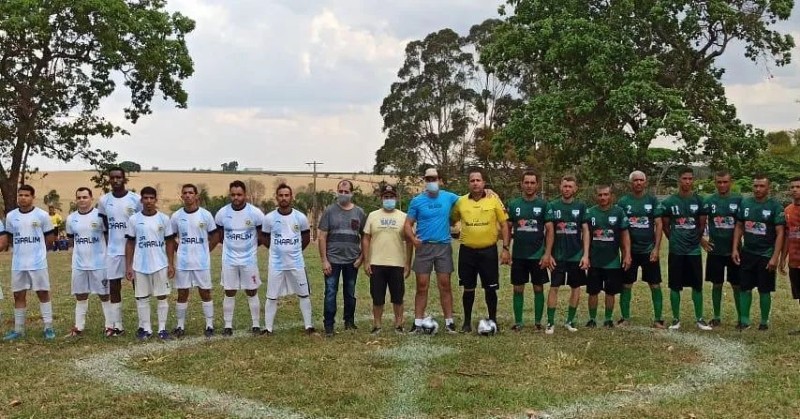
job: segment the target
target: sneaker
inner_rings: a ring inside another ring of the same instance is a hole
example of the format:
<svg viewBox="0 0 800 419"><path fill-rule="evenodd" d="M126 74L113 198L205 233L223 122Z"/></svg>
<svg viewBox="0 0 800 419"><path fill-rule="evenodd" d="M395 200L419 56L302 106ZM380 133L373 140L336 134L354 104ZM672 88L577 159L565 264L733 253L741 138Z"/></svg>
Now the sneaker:
<svg viewBox="0 0 800 419"><path fill-rule="evenodd" d="M543 330L543 326L542 325L537 323L537 324L534 325L535 330L537 331L541 331Z"/></svg>
<svg viewBox="0 0 800 419"><path fill-rule="evenodd" d="M568 322L564 325L567 330L571 332L576 332L579 330L575 327L574 322Z"/></svg>
<svg viewBox="0 0 800 419"><path fill-rule="evenodd" d="M68 335L65 337L70 338L77 338L82 336L83 333L84 332L76 327L73 327L70 331Z"/></svg>
<svg viewBox="0 0 800 419"><path fill-rule="evenodd" d="M594 319L591 319L586 323L585 327L588 328L596 328L597 326L597 324L595 320Z"/></svg>
<svg viewBox="0 0 800 419"><path fill-rule="evenodd" d="M721 320L719 319L712 319L709 324L710 326L715 328L721 326Z"/></svg>
<svg viewBox="0 0 800 419"><path fill-rule="evenodd" d="M335 335L334 328L333 326L325 326L325 336L329 338L333 337Z"/></svg>
<svg viewBox="0 0 800 419"><path fill-rule="evenodd" d="M760 331L767 331L769 329L769 325L767 324L759 324L758 329Z"/></svg>
<svg viewBox="0 0 800 419"><path fill-rule="evenodd" d="M116 337L123 336L125 333L125 329L114 328L114 336Z"/></svg>
<svg viewBox="0 0 800 419"><path fill-rule="evenodd" d="M455 323L450 323L445 325L445 331L450 334L454 334L458 333L455 326Z"/></svg>
<svg viewBox="0 0 800 419"><path fill-rule="evenodd" d="M403 326L398 326L394 328L395 332L395 333L400 335L405 334L405 331Z"/></svg>
<svg viewBox="0 0 800 419"><path fill-rule="evenodd" d="M739 322L736 327L736 330L741 331L739 332L747 330L751 328L751 326L752 325Z"/></svg>
<svg viewBox="0 0 800 419"><path fill-rule="evenodd" d="M511 328L511 330L517 332L521 332L523 328L524 327L520 324L514 324Z"/></svg>
<svg viewBox="0 0 800 419"><path fill-rule="evenodd" d="M357 330L358 328L355 324L354 322L345 322L345 330Z"/></svg>
<svg viewBox="0 0 800 419"><path fill-rule="evenodd" d="M662 329L660 330L666 329L666 326L664 320L657 320L653 322L652 327L652 328L657 329Z"/></svg>
<svg viewBox="0 0 800 419"><path fill-rule="evenodd" d="M313 327L309 327L304 330L307 336L318 336L318 334L315 328Z"/></svg>
<svg viewBox="0 0 800 419"><path fill-rule="evenodd" d="M172 331L172 335L177 338L182 338L185 334L185 332L183 328L177 327Z"/></svg>
<svg viewBox="0 0 800 419"><path fill-rule="evenodd" d="M106 328L104 332L104 336L107 338L113 337L117 335L115 335L115 330L112 328Z"/></svg>
<svg viewBox="0 0 800 419"><path fill-rule="evenodd" d="M137 331L136 336L138 340L146 340L150 338L152 334L149 332L140 327Z"/></svg>
<svg viewBox="0 0 800 419"><path fill-rule="evenodd" d="M370 334L376 336L380 334L381 330L381 328L379 327L373 327L370 332Z"/></svg>
<svg viewBox="0 0 800 419"><path fill-rule="evenodd" d="M47 328L43 330L44 339L47 340L53 340L56 338L56 334L54 330L51 328Z"/></svg>
<svg viewBox="0 0 800 419"><path fill-rule="evenodd" d="M19 332L15 330L11 330L4 335L3 340L6 341L15 341L20 339L24 337L24 333L23 332Z"/></svg>
<svg viewBox="0 0 800 419"><path fill-rule="evenodd" d="M545 334L551 335L555 333L554 332L555 328L553 324L548 323L546 326L545 330Z"/></svg>
<svg viewBox="0 0 800 419"><path fill-rule="evenodd" d="M251 332L253 336L257 336L261 334L261 328L258 326L254 326L251 328Z"/></svg>
<svg viewBox="0 0 800 419"><path fill-rule="evenodd" d="M204 336L207 338L210 338L214 336L214 328L210 327L207 327L204 332Z"/></svg>
<svg viewBox="0 0 800 419"><path fill-rule="evenodd" d="M630 321L624 318L620 318L616 323L617 326L622 327L626 327L630 325Z"/></svg>
<svg viewBox="0 0 800 419"><path fill-rule="evenodd" d="M261 332L257 333L262 336L268 336L268 337L273 335L273 331L271 331L265 328L265 329L259 331Z"/></svg>
<svg viewBox="0 0 800 419"><path fill-rule="evenodd" d="M171 340L173 339L169 332L166 330L160 330L157 335L160 340L165 341Z"/></svg>
<svg viewBox="0 0 800 419"><path fill-rule="evenodd" d="M613 320L606 320L605 322L604 320L603 326L608 329L614 328L615 326Z"/></svg>
<svg viewBox="0 0 800 419"><path fill-rule="evenodd" d="M681 326L680 321L676 319L673 319L672 323L669 327L669 330L679 330Z"/></svg>
<svg viewBox="0 0 800 419"><path fill-rule="evenodd" d="M222 332L222 336L227 337L231 337L233 334L233 329L231 328L224 328Z"/></svg>
<svg viewBox="0 0 800 419"><path fill-rule="evenodd" d="M462 333L466 333L468 334L472 332L472 329L471 324L467 323L464 323L462 326L461 331Z"/></svg>
<svg viewBox="0 0 800 419"><path fill-rule="evenodd" d="M703 319L699 319L696 323L697 328L704 331L710 331L714 329L706 323Z"/></svg>

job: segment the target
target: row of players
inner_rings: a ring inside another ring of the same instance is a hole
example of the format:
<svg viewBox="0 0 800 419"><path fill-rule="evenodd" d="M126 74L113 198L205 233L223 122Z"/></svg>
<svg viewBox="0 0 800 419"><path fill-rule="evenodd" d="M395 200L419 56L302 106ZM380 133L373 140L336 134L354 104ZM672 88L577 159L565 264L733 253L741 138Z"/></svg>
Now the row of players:
<svg viewBox="0 0 800 419"><path fill-rule="evenodd" d="M730 175L721 171L714 176L717 192L704 200L693 192L691 169L680 172L679 192L660 203L646 192L646 175L637 171L630 174L631 192L614 205L611 187L596 187L597 206L589 208L574 198L578 186L571 175L561 179L561 196L548 203L537 197L538 175L526 171L521 182L522 196L504 205L494 193L485 189L484 175L478 168L469 172L470 193L462 197L439 189L440 181L435 168L425 171L425 191L412 200L408 214L396 209L396 191L389 185L381 190L383 208L367 215L351 202L352 182L339 182L336 203L326 209L320 223L319 247L325 281L324 327L326 335L332 336L340 274L344 282L344 328L355 328L355 280L361 264L369 276L374 318L372 333L379 333L387 287L393 307L395 331L403 332L404 279L414 270L416 282L414 333L422 329L431 272L435 269L447 331L455 334L450 279L453 267L449 225L461 221L458 274L463 289L464 333L472 330L471 316L478 276L485 293L489 324L495 329L500 264L510 264L515 323L512 329L521 330L525 283L533 283L535 327L541 330L545 284L550 281L545 332L553 334L558 288L567 284L572 289L565 327L574 332L581 286L589 293L589 327L596 327L599 292L605 292L605 327L613 327L615 296L620 293L621 325L630 322L631 289L641 267L643 280L651 286L655 328L664 328L659 257L662 232L670 239L668 279L673 318L670 329L680 329L680 291L691 286L697 327L705 331L720 323L722 286L726 274L733 288L739 330L749 329L752 289L759 288L761 311L760 330L767 330L776 269L789 265L794 299L800 291L800 178L791 179L792 204L785 210L769 196L769 181L761 175L754 179L754 197L745 199L730 192ZM214 216L198 205L196 187L185 184L180 193L185 206L170 218L156 209L156 190L143 187L141 197L125 189L125 171L115 167L108 174L112 190L94 207L90 188L79 188L76 194L78 210L67 218L66 233L74 241L72 290L77 299L72 337L83 333L89 293L98 294L103 304L107 337L123 334L119 295L123 275L133 283L139 318L138 338L151 337L150 296L158 298L158 337L172 338L166 327L171 279L178 290L177 325L171 336L183 336L190 287L198 287L209 337L214 334L209 251L223 242L222 270L224 335L231 335L236 290L246 291L255 333L271 334L279 296L298 294L306 332L314 334L303 251L310 241L308 219L292 207L292 189L281 184L276 191L278 209L266 215L245 201L245 184L237 181L230 184L231 203ZM24 336L26 290L34 290L39 295L46 339L54 338L45 247L52 237L48 214L33 207L34 189L24 184L19 191L18 208L7 217L7 233L13 237L12 284L15 300L15 328L4 337L10 341ZM255 250L261 242L271 249L263 331L260 327L259 277ZM713 283L714 317L709 326L703 318L701 246L707 251L706 279ZM702 237L709 216L709 238ZM497 240L502 238L502 252L498 253Z"/></svg>

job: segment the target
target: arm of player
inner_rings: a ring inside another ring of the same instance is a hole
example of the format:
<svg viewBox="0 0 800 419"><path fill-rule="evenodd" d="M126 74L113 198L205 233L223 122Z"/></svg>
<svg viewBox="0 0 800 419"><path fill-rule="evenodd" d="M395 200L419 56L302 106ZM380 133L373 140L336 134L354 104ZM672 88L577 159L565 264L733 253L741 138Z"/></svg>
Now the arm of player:
<svg viewBox="0 0 800 419"><path fill-rule="evenodd" d="M552 222L545 222L545 246L544 253L540 262L543 268L552 269L556 268L556 263L552 256L552 251L554 243L554 226Z"/></svg>
<svg viewBox="0 0 800 419"><path fill-rule="evenodd" d="M364 270L370 277L372 274L370 259L370 255L371 235L365 233L362 237L361 244Z"/></svg>
<svg viewBox="0 0 800 419"><path fill-rule="evenodd" d="M788 258L789 238L787 233L786 235L784 230L784 239L780 254L779 269L781 274L786 275L787 273L786 269ZM0 250L2 250L2 247L0 247Z"/></svg>
<svg viewBox="0 0 800 419"><path fill-rule="evenodd" d="M213 251L218 244L220 243L221 239L221 231L218 227L208 233L208 238L209 252Z"/></svg>
<svg viewBox="0 0 800 419"><path fill-rule="evenodd" d="M310 233L310 229L306 230L301 231L301 242L302 250L304 251L310 243L311 241Z"/></svg>
<svg viewBox="0 0 800 419"><path fill-rule="evenodd" d="M511 264L510 245L510 234L509 223L505 222L501 222L501 234L502 238L503 248L501 255L501 264Z"/></svg>
<svg viewBox="0 0 800 419"><path fill-rule="evenodd" d="M668 216L664 216L663 218L662 216L662 229L665 237L666 237L669 241L671 232L670 229L670 219Z"/></svg>
<svg viewBox="0 0 800 419"><path fill-rule="evenodd" d="M8 241L9 233L5 232L0 232L0 251L4 251L8 250L9 244L9 239Z"/></svg>
<svg viewBox="0 0 800 419"><path fill-rule="evenodd" d="M767 266L767 270L772 271L776 270L781 253L782 254L784 242L785 230L785 225L775 225L776 237L774 247L774 251L772 256L769 261Z"/></svg>
<svg viewBox="0 0 800 419"><path fill-rule="evenodd" d="M660 248L662 239L663 229L663 221L661 217L656 217L654 220L655 225L654 238L654 247L650 255L650 261L655 262L659 260L660 254Z"/></svg>
<svg viewBox="0 0 800 419"><path fill-rule="evenodd" d="M624 270L628 270L630 267L632 262L631 249L631 244L630 233L627 229L622 231L622 238L621 242L622 252L622 266Z"/></svg>
<svg viewBox="0 0 800 419"><path fill-rule="evenodd" d="M734 231L732 242L732 252L731 257L733 261L736 265L740 265L740 256L739 252L740 244L743 232L743 224L741 221L737 221L735 226Z"/></svg>
<svg viewBox="0 0 800 419"><path fill-rule="evenodd" d="M317 235L318 247L319 253L324 275L327 276L331 274L332 268L330 263L327 258L327 231L322 230L318 230L318 237Z"/></svg>
<svg viewBox="0 0 800 419"><path fill-rule="evenodd" d="M135 248L135 238L133 237L127 236L127 239L125 247L126 273L126 278L131 281L135 280L134 279L134 274L132 265L133 263Z"/></svg>
<svg viewBox="0 0 800 419"><path fill-rule="evenodd" d="M582 235L583 255L580 262L580 269L587 270L590 268L589 255L591 240L590 233L588 223L582 223Z"/></svg>
<svg viewBox="0 0 800 419"><path fill-rule="evenodd" d="M408 241L412 244L414 248L418 248L422 244L421 240L417 237L414 229L415 221L407 216L404 226L404 231Z"/></svg>
<svg viewBox="0 0 800 419"><path fill-rule="evenodd" d="M166 238L166 249L168 261L168 278L172 279L175 275L175 256L177 249L178 244L176 234Z"/></svg>

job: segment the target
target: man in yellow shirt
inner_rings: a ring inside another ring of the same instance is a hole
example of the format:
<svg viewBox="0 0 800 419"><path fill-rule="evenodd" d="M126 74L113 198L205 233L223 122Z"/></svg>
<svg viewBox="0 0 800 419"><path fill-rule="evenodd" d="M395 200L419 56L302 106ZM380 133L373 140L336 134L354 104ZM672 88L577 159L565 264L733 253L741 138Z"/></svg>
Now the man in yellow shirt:
<svg viewBox="0 0 800 419"><path fill-rule="evenodd" d="M483 171L477 167L468 171L470 193L459 198L453 210L452 222L461 221L461 228L458 267L459 283L464 289L462 299L464 310L464 322L461 332L468 333L472 332L471 318L478 276L480 276L490 320L496 323L497 303L497 291L499 287L499 272L497 242L499 224L503 248L499 261L504 264L510 264L510 254L509 250L510 240L509 228L506 222L508 217L498 196L487 196Z"/></svg>
<svg viewBox="0 0 800 419"><path fill-rule="evenodd" d="M59 214L54 206L50 205L48 208L49 217L54 228L54 233L57 240L61 237L60 233L61 233L60 229L63 223L63 217ZM50 250L57 251L58 249L58 243L57 241L53 244L53 248Z"/></svg>

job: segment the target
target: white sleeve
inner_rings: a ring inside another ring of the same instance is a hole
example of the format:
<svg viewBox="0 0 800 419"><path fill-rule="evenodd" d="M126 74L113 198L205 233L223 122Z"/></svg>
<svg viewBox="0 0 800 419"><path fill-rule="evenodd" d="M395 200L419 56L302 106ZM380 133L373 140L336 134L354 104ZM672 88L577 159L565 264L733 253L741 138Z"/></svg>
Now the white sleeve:
<svg viewBox="0 0 800 419"><path fill-rule="evenodd" d="M225 207L224 207L217 211L217 212L214 218L214 223L219 226L224 226L223 221L223 212L225 211Z"/></svg>
<svg viewBox="0 0 800 419"><path fill-rule="evenodd" d="M173 232L177 232L179 231L178 224L178 220L177 216L178 212L176 212L171 215L169 222L171 228Z"/></svg>
<svg viewBox="0 0 800 419"><path fill-rule="evenodd" d="M217 229L217 226L214 218L208 210L202 209L204 211L203 213L206 223L206 229L207 233L211 233ZM177 233L177 229L176 227L176 231Z"/></svg>
<svg viewBox="0 0 800 419"><path fill-rule="evenodd" d="M310 230L310 227L308 219L306 215L302 213L299 213L300 217L299 223L301 232Z"/></svg>
<svg viewBox="0 0 800 419"><path fill-rule="evenodd" d="M127 227L125 235L128 238L136 238L135 229L136 220L137 216L135 213L134 215L129 218L127 223Z"/></svg>
<svg viewBox="0 0 800 419"><path fill-rule="evenodd" d="M98 202L97 209L100 215L104 216L108 215L106 213L105 203L106 199L106 195L103 195Z"/></svg>
<svg viewBox="0 0 800 419"><path fill-rule="evenodd" d="M73 230L72 232L71 223L72 225L71 220L73 217L74 212L73 214L68 215L65 222L65 233L69 236L75 235L74 234Z"/></svg>
<svg viewBox="0 0 800 419"><path fill-rule="evenodd" d="M271 234L271 230L272 224L270 219L271 217L269 216L273 213L269 213L263 217L262 226L262 232L267 234Z"/></svg>
<svg viewBox="0 0 800 419"><path fill-rule="evenodd" d="M50 232L55 228L51 221L48 213L43 210L39 213L42 227L42 231L45 233Z"/></svg>
<svg viewBox="0 0 800 419"><path fill-rule="evenodd" d="M169 218L166 214L161 213L162 221L165 226L164 236L166 237L173 236L176 229L173 229L172 223Z"/></svg>

